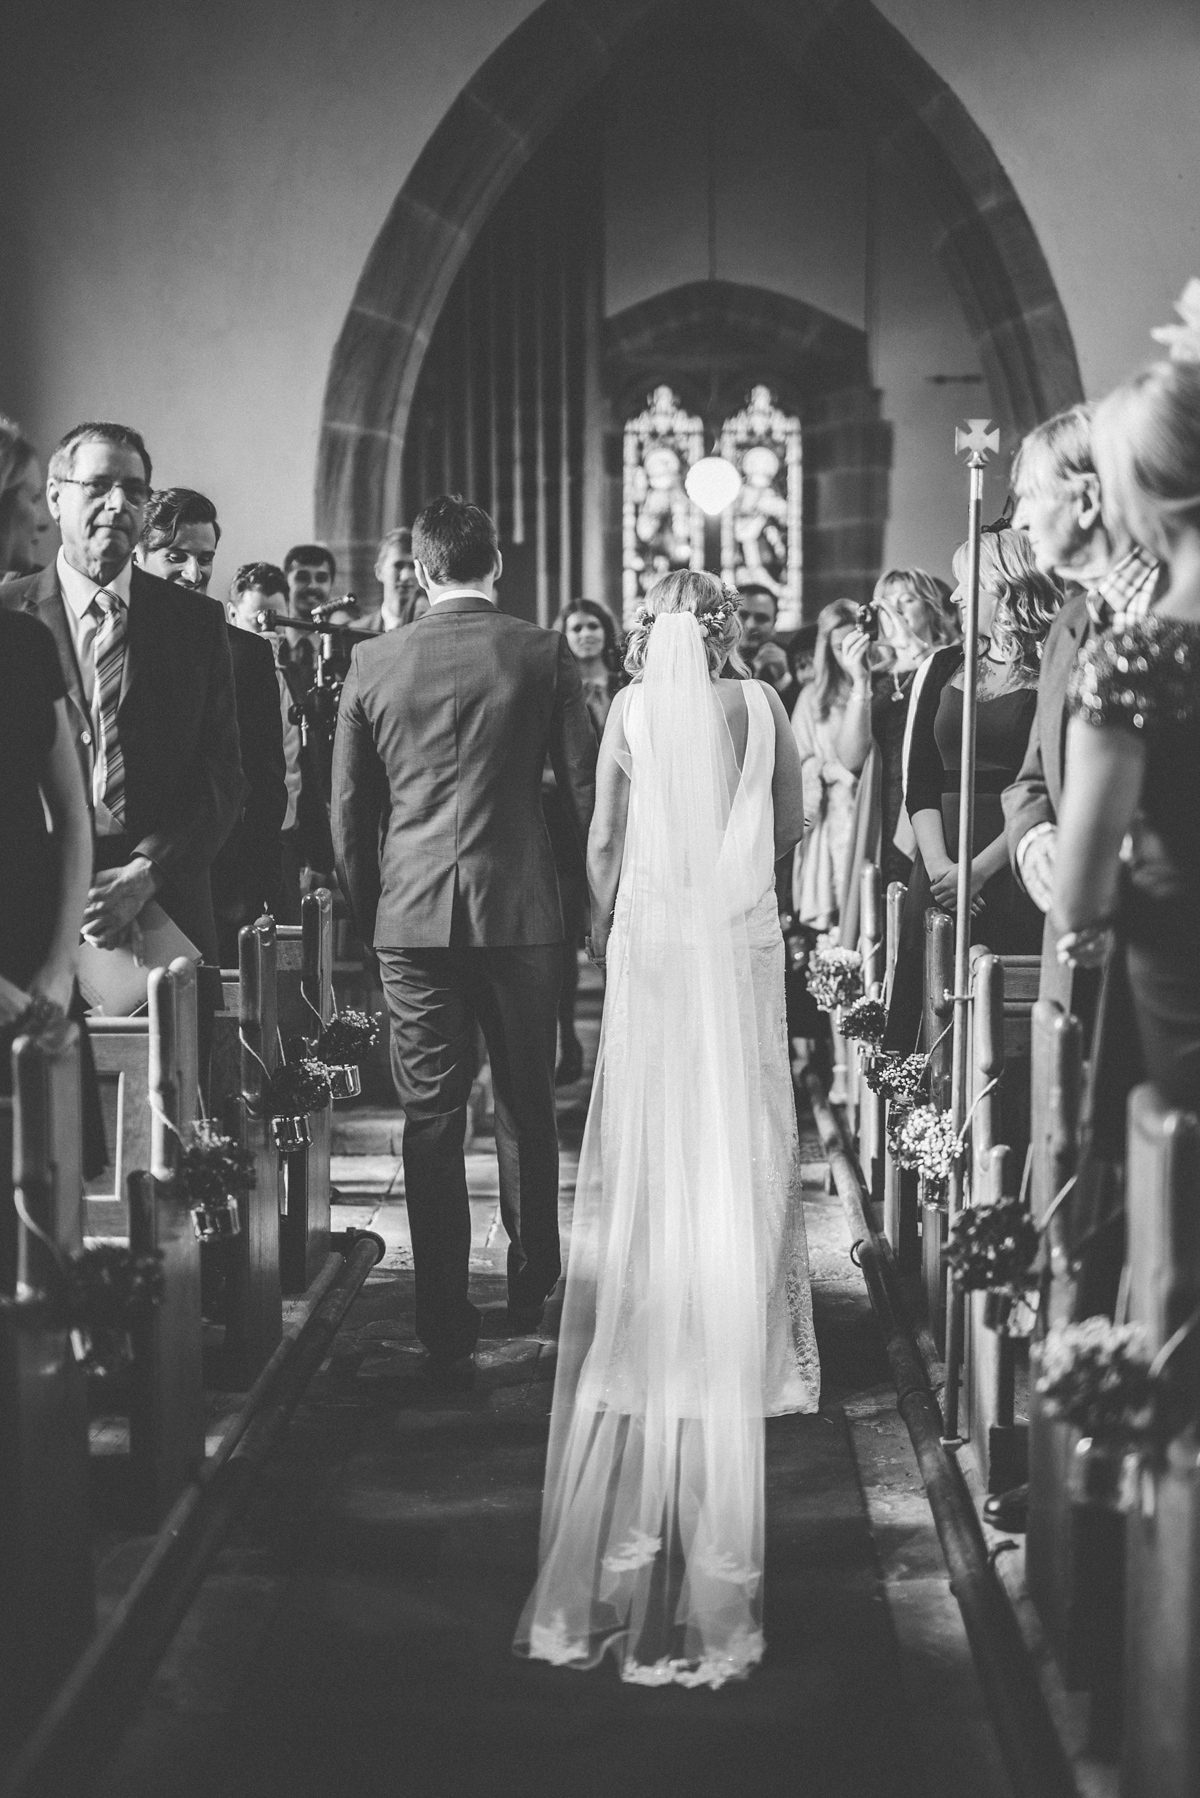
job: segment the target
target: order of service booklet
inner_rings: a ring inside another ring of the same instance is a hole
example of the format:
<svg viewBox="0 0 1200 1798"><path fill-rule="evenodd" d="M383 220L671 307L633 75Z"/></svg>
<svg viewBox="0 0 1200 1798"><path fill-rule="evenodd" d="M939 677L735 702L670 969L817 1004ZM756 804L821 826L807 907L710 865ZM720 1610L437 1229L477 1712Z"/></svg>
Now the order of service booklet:
<svg viewBox="0 0 1200 1798"><path fill-rule="evenodd" d="M153 898L140 912L132 927L130 943L114 950L100 948L84 940L81 945L77 973L80 990L88 1007L102 1015L116 1017L133 1015L147 1003L149 971L158 967L166 967L179 957L200 963L201 952Z"/></svg>

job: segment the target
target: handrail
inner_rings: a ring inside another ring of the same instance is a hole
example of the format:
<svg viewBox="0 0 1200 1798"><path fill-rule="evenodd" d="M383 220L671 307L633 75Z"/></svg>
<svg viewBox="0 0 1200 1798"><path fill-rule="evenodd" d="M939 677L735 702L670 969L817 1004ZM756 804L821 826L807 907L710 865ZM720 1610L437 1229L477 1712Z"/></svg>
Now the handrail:
<svg viewBox="0 0 1200 1798"><path fill-rule="evenodd" d="M252 1388L232 1430L170 1512L136 1578L108 1620L89 1645L10 1768L0 1791L0 1798L79 1798L97 1778L187 1611L228 1528L249 1503L258 1486L262 1468L282 1434L310 1379L321 1365L350 1306L385 1249L381 1238L371 1232L347 1232L347 1252L340 1270L326 1264L314 1285L324 1292L295 1336L284 1340Z"/></svg>

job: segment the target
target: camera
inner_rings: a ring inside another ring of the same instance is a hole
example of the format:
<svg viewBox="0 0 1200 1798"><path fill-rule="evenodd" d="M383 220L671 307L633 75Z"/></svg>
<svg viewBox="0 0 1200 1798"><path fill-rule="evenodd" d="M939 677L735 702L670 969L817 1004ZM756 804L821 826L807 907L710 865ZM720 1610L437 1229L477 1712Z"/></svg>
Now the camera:
<svg viewBox="0 0 1200 1798"><path fill-rule="evenodd" d="M877 642L879 635L879 625L878 608L874 602L870 602L857 606L856 621L858 627L867 637L872 642Z"/></svg>

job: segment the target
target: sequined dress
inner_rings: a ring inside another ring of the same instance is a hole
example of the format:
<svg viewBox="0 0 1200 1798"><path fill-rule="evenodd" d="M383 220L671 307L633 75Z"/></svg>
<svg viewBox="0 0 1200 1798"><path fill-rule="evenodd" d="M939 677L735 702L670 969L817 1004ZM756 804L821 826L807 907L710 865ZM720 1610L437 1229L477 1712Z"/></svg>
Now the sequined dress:
<svg viewBox="0 0 1200 1798"><path fill-rule="evenodd" d="M1122 871L1118 929L1124 945L1142 1059L1137 1075L1157 1081L1172 1104L1200 1105L1200 623L1153 614L1090 640L1081 653L1068 686L1068 713L1098 727L1128 730L1144 741L1146 759L1139 806L1130 830L1130 851Z"/></svg>

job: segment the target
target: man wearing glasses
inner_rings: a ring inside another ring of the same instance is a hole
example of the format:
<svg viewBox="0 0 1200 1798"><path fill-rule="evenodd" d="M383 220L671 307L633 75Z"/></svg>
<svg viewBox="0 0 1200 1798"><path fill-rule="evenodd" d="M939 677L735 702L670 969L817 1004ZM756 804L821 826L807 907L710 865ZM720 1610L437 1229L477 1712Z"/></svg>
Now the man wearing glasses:
<svg viewBox="0 0 1200 1798"><path fill-rule="evenodd" d="M92 811L95 871L84 919L85 935L99 947L115 948L129 940L131 925L153 896L200 951L205 963L217 963L217 944L208 867L238 816L244 794L229 645L222 611L201 595L147 573L132 560L150 493L151 461L139 433L122 425L88 422L67 433L50 458L46 498L63 544L50 567L0 588L1 603L37 614L56 637L79 760Z"/></svg>

